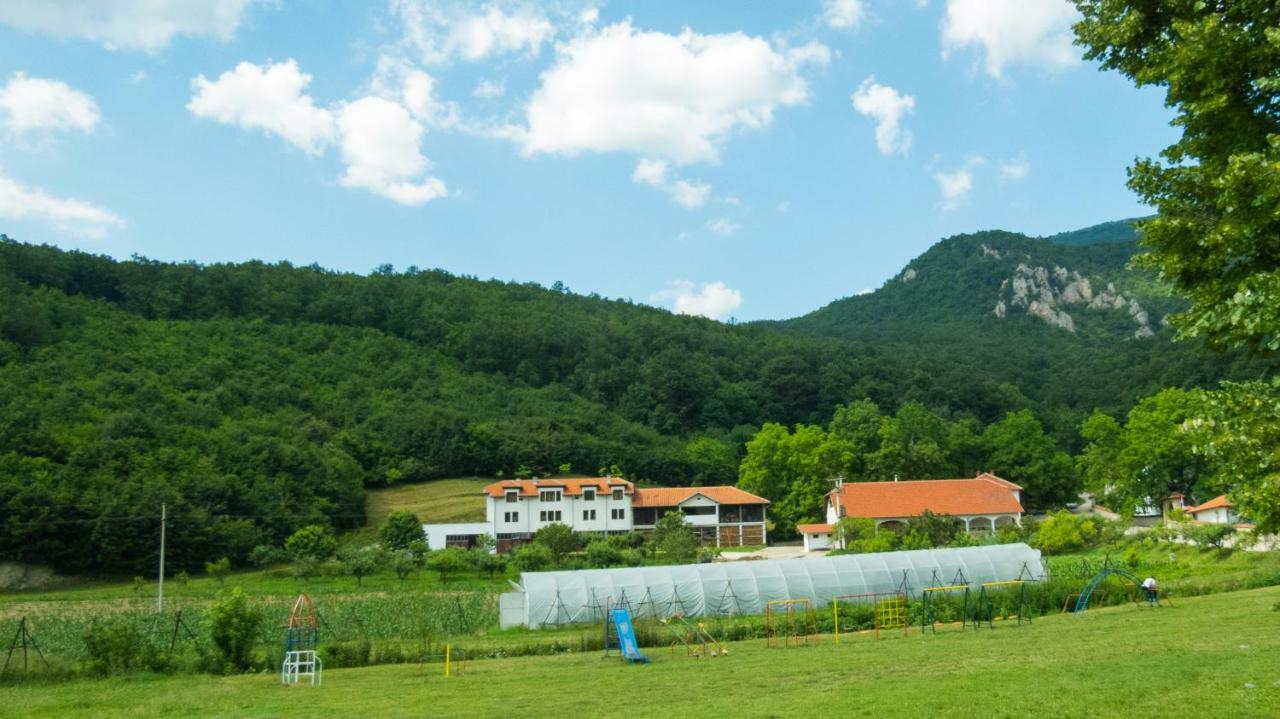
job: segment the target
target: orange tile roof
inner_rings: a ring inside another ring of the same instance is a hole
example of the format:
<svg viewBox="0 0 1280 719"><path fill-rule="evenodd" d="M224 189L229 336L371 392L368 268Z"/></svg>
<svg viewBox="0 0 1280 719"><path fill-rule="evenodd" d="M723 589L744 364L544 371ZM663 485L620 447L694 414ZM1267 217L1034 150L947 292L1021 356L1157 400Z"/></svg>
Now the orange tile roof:
<svg viewBox="0 0 1280 719"><path fill-rule="evenodd" d="M1235 505L1224 495L1220 495L1200 505L1186 509L1187 513L1193 514L1218 508L1231 508Z"/></svg>
<svg viewBox="0 0 1280 719"><path fill-rule="evenodd" d="M1013 490L1017 485L987 473L972 479L951 479L846 483L828 495L835 498L844 515L872 518L896 518L917 516L928 510L936 514L959 515L1003 514L1020 513L1024 511Z"/></svg>
<svg viewBox="0 0 1280 719"><path fill-rule="evenodd" d="M519 489L519 496L528 497L537 496L539 490L561 488L566 496L580 496L583 488L595 488L598 492L607 493L613 488L622 487L627 495L635 494L634 484L624 479L613 477L599 477L595 478L549 479L526 479L504 480L486 485L483 490L489 497L502 498L508 489Z"/></svg>
<svg viewBox="0 0 1280 719"><path fill-rule="evenodd" d="M803 534L828 533L833 531L834 525L830 524L796 524L796 530Z"/></svg>
<svg viewBox="0 0 1280 719"><path fill-rule="evenodd" d="M705 487L681 487L643 488L637 489L633 498L633 507L639 508L654 507L669 507L676 506L694 496L699 494L720 504L770 504L768 500L732 486L709 486Z"/></svg>

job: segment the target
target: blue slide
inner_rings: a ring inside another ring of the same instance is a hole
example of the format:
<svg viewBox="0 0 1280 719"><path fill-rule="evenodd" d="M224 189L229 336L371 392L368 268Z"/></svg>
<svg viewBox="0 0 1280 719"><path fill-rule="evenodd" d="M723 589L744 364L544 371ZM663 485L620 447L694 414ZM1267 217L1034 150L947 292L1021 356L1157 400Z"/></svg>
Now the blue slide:
<svg viewBox="0 0 1280 719"><path fill-rule="evenodd" d="M639 652L638 645L628 609L623 608L616 608L611 610L612 618L616 628L619 642L619 649L623 658L629 662L636 663L649 663L649 659Z"/></svg>

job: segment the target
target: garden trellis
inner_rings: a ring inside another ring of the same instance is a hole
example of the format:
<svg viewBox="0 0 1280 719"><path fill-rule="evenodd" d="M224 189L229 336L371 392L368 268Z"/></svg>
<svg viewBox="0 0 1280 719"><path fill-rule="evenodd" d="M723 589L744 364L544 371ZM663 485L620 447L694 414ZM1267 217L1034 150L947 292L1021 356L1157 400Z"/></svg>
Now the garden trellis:
<svg viewBox="0 0 1280 719"><path fill-rule="evenodd" d="M501 625L536 627L599 622L603 606L631 606L637 618L662 618L680 614L687 617L722 615L763 614L770 600L809 599L814 607L825 606L840 595L902 592L917 598L924 587L933 586L933 577L961 575L974 584L1043 577L1045 572L1040 552L1023 543L964 548L921 550L787 560L771 560L649 567L523 573L516 589L501 596Z"/></svg>

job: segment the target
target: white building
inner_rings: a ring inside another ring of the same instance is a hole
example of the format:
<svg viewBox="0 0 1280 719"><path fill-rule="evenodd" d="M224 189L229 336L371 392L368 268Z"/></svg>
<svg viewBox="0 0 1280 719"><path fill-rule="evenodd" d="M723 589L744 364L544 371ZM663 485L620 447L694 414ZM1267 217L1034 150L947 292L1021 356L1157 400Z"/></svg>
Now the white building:
<svg viewBox="0 0 1280 719"><path fill-rule="evenodd" d="M611 534L652 530L658 518L670 511L681 511L705 545L720 546L763 545L767 540L765 527L767 500L733 487L671 488L636 489L632 483L621 478L602 477L596 478L503 480L484 487L486 506L484 522L424 524L423 529L432 550L447 547L472 548L481 535L489 535L497 541L497 551L504 552L527 540L541 528L556 523L567 525L576 532Z"/></svg>
<svg viewBox="0 0 1280 719"><path fill-rule="evenodd" d="M1235 512L1233 503L1223 494L1199 505L1185 510L1195 521L1213 524L1237 524L1243 521Z"/></svg>
<svg viewBox="0 0 1280 719"><path fill-rule="evenodd" d="M834 546L832 534L836 523L843 517L862 517L874 520L876 528L902 530L908 521L923 514L926 510L938 515L946 515L960 521L967 532L991 532L1005 526L1020 525L1023 509L1019 499L1022 487L990 473L983 473L972 479L950 479L880 482L842 482L826 496L826 523L798 525L797 529L804 537L806 549L828 549Z"/></svg>

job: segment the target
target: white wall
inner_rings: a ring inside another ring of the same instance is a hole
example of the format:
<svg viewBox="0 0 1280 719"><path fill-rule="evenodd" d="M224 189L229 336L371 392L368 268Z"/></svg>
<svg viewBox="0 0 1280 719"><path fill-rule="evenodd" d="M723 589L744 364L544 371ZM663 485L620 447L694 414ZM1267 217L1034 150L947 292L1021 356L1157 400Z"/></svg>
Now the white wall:
<svg viewBox="0 0 1280 719"><path fill-rule="evenodd" d="M430 550L436 550L446 548L446 540L448 535L471 535L488 534L492 535L493 531L491 524L484 522L475 522L471 523L458 523L426 524L422 525Z"/></svg>
<svg viewBox="0 0 1280 719"><path fill-rule="evenodd" d="M825 549L829 549L833 546L830 533L803 533L804 544L805 552Z"/></svg>

